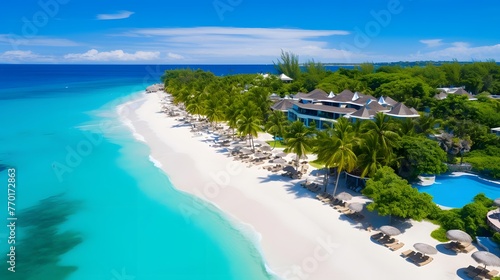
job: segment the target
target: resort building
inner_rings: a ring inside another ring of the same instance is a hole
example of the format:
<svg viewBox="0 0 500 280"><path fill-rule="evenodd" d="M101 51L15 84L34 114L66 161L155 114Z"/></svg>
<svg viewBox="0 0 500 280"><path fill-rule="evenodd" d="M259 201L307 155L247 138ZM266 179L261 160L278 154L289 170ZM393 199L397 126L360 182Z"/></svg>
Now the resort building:
<svg viewBox="0 0 500 280"><path fill-rule="evenodd" d="M473 95L465 90L464 87L454 87L450 88L438 88L436 89L440 92L433 97L439 100L441 100L445 99L450 94L465 95L470 100L478 100Z"/></svg>
<svg viewBox="0 0 500 280"><path fill-rule="evenodd" d="M329 94L320 89L316 89L308 93L299 93L293 97L299 100L289 100L286 104L278 102L273 107L274 110L280 109L282 111L291 106L287 111L287 116L290 121L300 120L309 127L313 123L318 129L322 129L326 126L331 126L338 118L343 117L349 118L353 121L364 120L372 120L377 113L381 112L392 117L401 118L416 118L420 116L415 109L409 108L402 103L396 101L389 97L381 97L378 99L372 96L363 94L358 92L353 92L347 89L337 94L330 92Z"/></svg>

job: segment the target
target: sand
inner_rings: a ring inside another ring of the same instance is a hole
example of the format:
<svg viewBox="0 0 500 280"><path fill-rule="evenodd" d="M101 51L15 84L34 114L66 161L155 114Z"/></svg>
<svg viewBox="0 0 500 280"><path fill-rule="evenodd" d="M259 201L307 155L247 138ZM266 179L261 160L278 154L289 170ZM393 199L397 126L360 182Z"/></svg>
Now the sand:
<svg viewBox="0 0 500 280"><path fill-rule="evenodd" d="M316 199L316 195L300 186L301 180L293 180L256 167L250 167L231 158L222 149L212 147L205 134L195 137L189 127L162 112L162 99L166 93L144 94L140 99L120 107L121 116L130 120L135 132L143 136L151 151L151 156L157 160L176 188L193 195L193 205L179 205L187 218L197 214L200 199L214 204L237 221L251 226L256 233L261 236L260 247L265 261L272 271L284 279L464 279L463 269L469 265L477 265L469 254L453 254L443 248L441 243L431 238L429 233L438 227L430 223L412 221L393 224L404 232L395 238L406 244L401 250L393 251L371 240L370 236L378 231L369 232L365 229L369 224L376 228L389 223L389 219L364 211L365 218L359 224ZM432 256L434 260L426 266L419 267L400 256L401 252L413 248L413 243L422 242L438 247L438 254ZM366 203L367 199L358 194L353 200ZM337 193L346 189L340 187Z"/></svg>

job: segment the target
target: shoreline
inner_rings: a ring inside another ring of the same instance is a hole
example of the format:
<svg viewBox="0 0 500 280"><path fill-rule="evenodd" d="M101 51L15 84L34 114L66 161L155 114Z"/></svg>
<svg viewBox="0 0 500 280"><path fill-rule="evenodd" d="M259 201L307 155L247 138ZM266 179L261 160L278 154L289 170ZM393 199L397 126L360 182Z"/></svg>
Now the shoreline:
<svg viewBox="0 0 500 280"><path fill-rule="evenodd" d="M356 223L316 199L314 194L299 186L300 180L291 180L256 167L248 167L229 158L226 153L209 146L202 137L195 137L189 130L189 126L182 125L174 119L161 112L161 99L167 95L161 92L144 95L144 102L129 112L133 130L144 137L144 141L150 148L150 157L156 160L155 166L164 171L178 190L193 195L193 205L178 205L187 218L202 210L203 200L208 200L227 216L244 225L248 225L255 233L260 244L256 245L269 272L285 279L325 279L333 277L340 279L352 279L362 277L372 279L419 279L423 277L439 279L460 279L459 270L475 263L468 253L450 257L440 252L434 257L434 261L425 267L418 267L399 256L402 251L413 248L413 243L424 242L434 246L442 243L430 238L430 232L437 227L427 222L416 222L406 223L404 233L397 238L405 244L403 248L395 252L371 241L370 236L375 232L366 232L364 223ZM376 228L388 223L388 218L374 216L369 218L372 225ZM355 197L359 200L363 201L362 197ZM339 192L346 190L339 187Z"/></svg>

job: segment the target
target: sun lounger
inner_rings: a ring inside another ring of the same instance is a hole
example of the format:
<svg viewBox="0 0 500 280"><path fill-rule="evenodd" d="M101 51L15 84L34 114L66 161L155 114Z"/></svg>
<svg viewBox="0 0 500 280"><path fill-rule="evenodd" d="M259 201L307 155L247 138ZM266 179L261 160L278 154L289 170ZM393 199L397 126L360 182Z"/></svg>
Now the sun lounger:
<svg viewBox="0 0 500 280"><path fill-rule="evenodd" d="M378 241L383 241L383 243L381 244L387 245L399 242L397 239L393 238L390 238L385 240L383 239Z"/></svg>
<svg viewBox="0 0 500 280"><path fill-rule="evenodd" d="M498 275L499 273L500 272L496 270L492 270L487 273L486 274L486 279L490 279Z"/></svg>
<svg viewBox="0 0 500 280"><path fill-rule="evenodd" d="M471 244L466 247L460 250L463 253L468 253L474 250L475 249L477 248L473 245Z"/></svg>
<svg viewBox="0 0 500 280"><path fill-rule="evenodd" d="M470 272L473 272L475 268L474 266L470 265L468 267L464 269L464 271L466 274Z"/></svg>
<svg viewBox="0 0 500 280"><path fill-rule="evenodd" d="M409 257L415 254L415 251L414 251L410 249L407 250L401 253L401 255L404 259L405 258Z"/></svg>
<svg viewBox="0 0 500 280"><path fill-rule="evenodd" d="M404 245L404 243L400 242L393 244L387 247L391 250L394 251L395 251L403 247Z"/></svg>
<svg viewBox="0 0 500 280"><path fill-rule="evenodd" d="M383 237L384 235L384 233L380 232L379 233L373 234L371 237L372 239L377 240Z"/></svg>
<svg viewBox="0 0 500 280"><path fill-rule="evenodd" d="M399 241L399 240L392 238L390 239L384 243L382 244L385 246L389 248L389 247L394 245L398 243Z"/></svg>
<svg viewBox="0 0 500 280"><path fill-rule="evenodd" d="M421 260L420 262L416 263L418 266L422 266L426 265L432 261L433 259L432 257L428 256L424 256Z"/></svg>
<svg viewBox="0 0 500 280"><path fill-rule="evenodd" d="M480 274L483 270L483 268L480 268L479 266L473 269L473 270L468 272L467 275L468 276L471 278L474 278Z"/></svg>
<svg viewBox="0 0 500 280"><path fill-rule="evenodd" d="M420 262L423 256L423 254L419 252L416 253L412 256L411 256L408 258L411 262L416 263Z"/></svg>

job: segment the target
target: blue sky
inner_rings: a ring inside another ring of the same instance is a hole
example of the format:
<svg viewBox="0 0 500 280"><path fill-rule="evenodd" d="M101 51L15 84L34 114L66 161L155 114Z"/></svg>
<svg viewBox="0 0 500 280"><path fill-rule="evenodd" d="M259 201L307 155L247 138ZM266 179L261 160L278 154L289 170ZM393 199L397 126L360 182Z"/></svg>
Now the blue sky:
<svg viewBox="0 0 500 280"><path fill-rule="evenodd" d="M433 60L457 60L464 61L493 59L500 62L500 2L491 0L470 1L458 0L416 0L298 1L222 0L186 0L182 1L124 0L116 1L104 0L26 0L20 1L6 0L0 13L0 63L130 63L207 64L238 63L267 64L278 58L282 49L297 54L302 62L312 59L323 62L340 62L344 63Z"/></svg>

